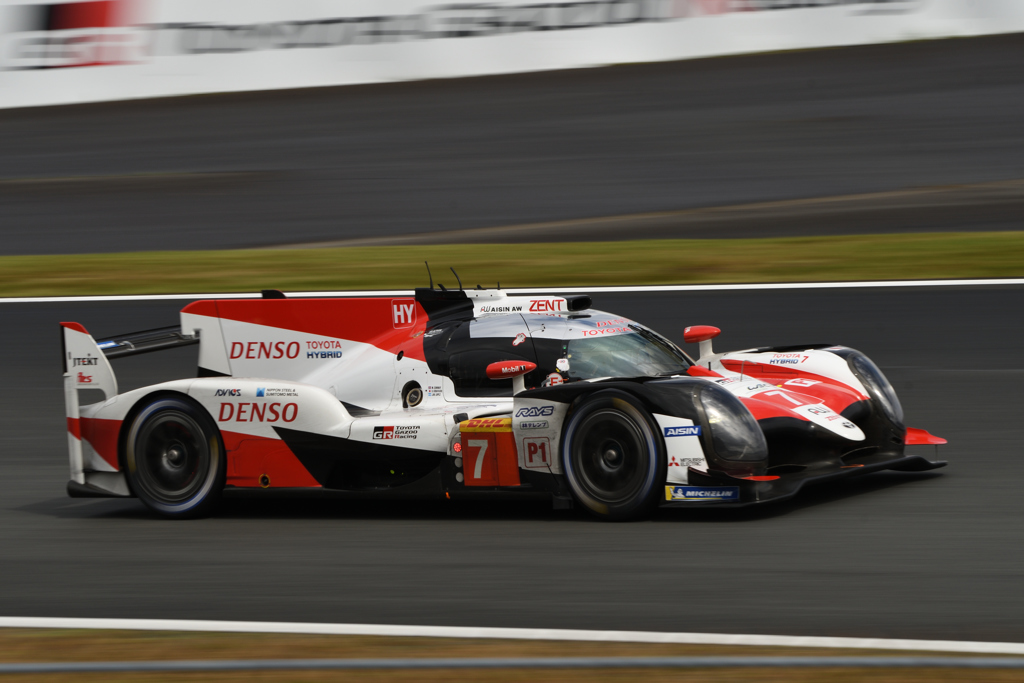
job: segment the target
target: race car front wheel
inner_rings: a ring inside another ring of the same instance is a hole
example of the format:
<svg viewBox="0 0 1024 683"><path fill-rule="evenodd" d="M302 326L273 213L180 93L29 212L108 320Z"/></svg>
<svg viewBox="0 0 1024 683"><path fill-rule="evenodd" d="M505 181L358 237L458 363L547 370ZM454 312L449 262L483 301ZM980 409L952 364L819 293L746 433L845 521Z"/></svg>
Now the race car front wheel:
<svg viewBox="0 0 1024 683"><path fill-rule="evenodd" d="M638 400L623 392L610 390L597 393L583 400L573 412L566 426L562 447L562 464L568 483L576 499L591 512L602 519L622 521L644 517L652 512L657 503L666 472L666 460L662 443L655 428L653 419Z"/></svg>
<svg viewBox="0 0 1024 683"><path fill-rule="evenodd" d="M152 401L139 412L132 423L125 445L125 464L131 489L145 505L162 516L173 518L190 518L208 515L219 500L225 477L225 455L219 432L208 415L202 408L183 397L162 397Z"/></svg>

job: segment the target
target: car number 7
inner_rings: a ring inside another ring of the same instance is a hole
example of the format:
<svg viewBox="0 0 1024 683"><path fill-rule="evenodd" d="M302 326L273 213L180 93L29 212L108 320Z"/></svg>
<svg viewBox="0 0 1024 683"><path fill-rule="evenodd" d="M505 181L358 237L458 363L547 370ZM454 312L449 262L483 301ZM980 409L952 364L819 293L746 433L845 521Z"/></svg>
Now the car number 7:
<svg viewBox="0 0 1024 683"><path fill-rule="evenodd" d="M479 449L474 467L474 479L480 480L481 476L485 453L489 442L490 441L481 439L482 440L468 440L468 444L470 448L477 448Z"/></svg>

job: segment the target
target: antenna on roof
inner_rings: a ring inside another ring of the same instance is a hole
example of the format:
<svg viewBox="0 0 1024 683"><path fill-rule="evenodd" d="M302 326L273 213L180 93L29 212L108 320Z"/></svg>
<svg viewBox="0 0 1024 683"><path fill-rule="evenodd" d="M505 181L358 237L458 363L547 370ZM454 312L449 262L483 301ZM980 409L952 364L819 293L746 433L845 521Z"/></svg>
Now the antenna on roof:
<svg viewBox="0 0 1024 683"><path fill-rule="evenodd" d="M498 281L497 284L497 290L500 290L500 281Z"/></svg>
<svg viewBox="0 0 1024 683"><path fill-rule="evenodd" d="M424 262L428 271L428 276L430 280L430 288L433 289L434 287L433 281L432 279L432 275L430 271L428 262L426 261Z"/></svg>
<svg viewBox="0 0 1024 683"><path fill-rule="evenodd" d="M451 272L452 271L456 278L459 284L460 290L461 292L463 288L463 287L460 279L453 267L450 267Z"/></svg>

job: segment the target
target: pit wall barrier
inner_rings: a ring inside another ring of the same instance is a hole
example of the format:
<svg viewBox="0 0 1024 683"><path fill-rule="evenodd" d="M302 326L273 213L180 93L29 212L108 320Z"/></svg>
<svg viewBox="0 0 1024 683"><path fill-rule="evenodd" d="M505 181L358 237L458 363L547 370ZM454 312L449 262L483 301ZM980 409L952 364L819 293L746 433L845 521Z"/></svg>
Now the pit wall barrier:
<svg viewBox="0 0 1024 683"><path fill-rule="evenodd" d="M1024 31L1024 0L575 0L433 4L418 0L97 0L48 3L0 0L0 108L52 105L221 92L284 89L487 75L686 59L746 53L1004 33Z"/></svg>

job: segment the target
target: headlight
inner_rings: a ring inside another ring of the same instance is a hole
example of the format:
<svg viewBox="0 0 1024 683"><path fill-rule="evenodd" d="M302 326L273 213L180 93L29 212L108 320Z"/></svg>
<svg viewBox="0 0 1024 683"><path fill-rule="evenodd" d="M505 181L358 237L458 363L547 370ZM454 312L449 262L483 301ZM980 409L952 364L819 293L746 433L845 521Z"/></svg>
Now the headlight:
<svg viewBox="0 0 1024 683"><path fill-rule="evenodd" d="M722 387L709 383L701 388L699 399L710 434L710 439L715 455L724 460L735 462L753 463L766 460L768 456L767 444L763 433L752 414L739 399Z"/></svg>
<svg viewBox="0 0 1024 683"><path fill-rule="evenodd" d="M884 375L874 363L862 353L854 351L847 358L848 365L852 371L865 386L869 394L891 422L902 427L904 416L900 403L893 388Z"/></svg>

